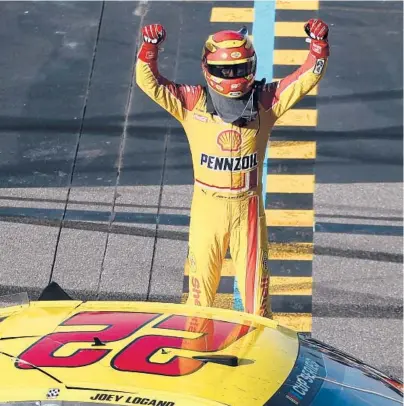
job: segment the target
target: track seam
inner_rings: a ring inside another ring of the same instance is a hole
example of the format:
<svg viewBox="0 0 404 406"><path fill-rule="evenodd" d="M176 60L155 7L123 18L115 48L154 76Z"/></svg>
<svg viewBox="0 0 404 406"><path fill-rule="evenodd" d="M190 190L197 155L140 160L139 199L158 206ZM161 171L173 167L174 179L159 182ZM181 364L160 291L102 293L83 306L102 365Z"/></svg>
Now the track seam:
<svg viewBox="0 0 404 406"><path fill-rule="evenodd" d="M166 170L166 166L168 146L171 134L172 129L172 125L169 124L165 135L164 148L164 154L163 167L160 185L160 189L156 217L156 230L154 242L153 247L151 263L149 277L146 301L149 301L151 290L152 277L155 260L155 256L157 247L159 228L159 218L161 206L163 192L164 186L164 182ZM183 18L182 8L180 8L179 19L179 29L177 47L175 56L176 60L174 70L173 80L175 81L177 78L179 62L180 51L181 35L182 30ZM181 290L182 293L182 287Z"/></svg>
<svg viewBox="0 0 404 406"><path fill-rule="evenodd" d="M71 171L65 203L62 218L60 222L52 264L51 271L48 283L51 283L54 271L57 256L61 233L65 219L72 186L80 143L83 131L84 123L91 86L97 53L100 34L103 18L105 6L105 1L103 1L101 7L99 21L96 38L93 51L92 62L90 70L84 102L80 126L79 133L77 139L76 148Z"/></svg>
<svg viewBox="0 0 404 406"><path fill-rule="evenodd" d="M146 6L139 21L138 38L135 42L134 53L132 60L132 65L131 76L124 116L125 117L121 136L119 149L118 162L116 175L116 179L112 203L111 212L109 220L103 253L101 263L96 292L96 300L99 299L102 277L105 265L105 260L109 242L109 237L113 228L116 212L115 213L116 202L118 195L118 187L120 182L121 170L122 170L123 158L126 142L129 117L132 105L134 91L135 71L135 64L138 51L141 41L141 30L143 23L148 11L148 7ZM142 5L147 3L141 3Z"/></svg>

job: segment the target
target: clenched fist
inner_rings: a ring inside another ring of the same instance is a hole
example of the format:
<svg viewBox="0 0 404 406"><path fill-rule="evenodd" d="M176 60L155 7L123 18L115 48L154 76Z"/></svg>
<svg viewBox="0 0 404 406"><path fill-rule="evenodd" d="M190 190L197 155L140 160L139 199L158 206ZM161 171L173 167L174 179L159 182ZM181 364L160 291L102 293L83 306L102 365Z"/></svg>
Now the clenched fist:
<svg viewBox="0 0 404 406"><path fill-rule="evenodd" d="M320 19L311 19L305 24L304 29L308 36L315 40L326 40L328 36L329 28L328 30L328 25L325 23Z"/></svg>
<svg viewBox="0 0 404 406"><path fill-rule="evenodd" d="M144 42L154 44L156 45L160 44L165 40L166 36L166 32L164 28L161 24L151 24L142 28L142 33Z"/></svg>

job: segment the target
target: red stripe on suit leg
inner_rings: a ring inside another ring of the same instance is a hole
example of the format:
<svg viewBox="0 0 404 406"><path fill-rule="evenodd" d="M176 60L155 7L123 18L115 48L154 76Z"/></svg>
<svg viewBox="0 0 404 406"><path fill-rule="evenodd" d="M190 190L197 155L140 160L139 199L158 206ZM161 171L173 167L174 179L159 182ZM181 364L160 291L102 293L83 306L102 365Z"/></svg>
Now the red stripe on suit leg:
<svg viewBox="0 0 404 406"><path fill-rule="evenodd" d="M255 299L254 295L255 282L257 267L257 261L258 229L258 212L257 197L255 196L249 200L248 213L248 228L247 251L246 287L246 313L254 313L254 303Z"/></svg>

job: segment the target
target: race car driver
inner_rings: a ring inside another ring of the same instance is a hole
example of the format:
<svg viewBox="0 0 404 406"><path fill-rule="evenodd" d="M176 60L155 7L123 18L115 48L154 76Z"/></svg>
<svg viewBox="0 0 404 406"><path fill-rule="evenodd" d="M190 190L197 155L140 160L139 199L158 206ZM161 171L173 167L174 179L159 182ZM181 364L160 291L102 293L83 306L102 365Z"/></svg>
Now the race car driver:
<svg viewBox="0 0 404 406"><path fill-rule="evenodd" d="M221 276L221 269L228 247L234 263L243 305L246 312L272 318L269 294L268 244L265 213L261 196L263 163L270 132L276 121L314 87L324 75L329 54L328 35L328 26L320 19L311 19L303 27L310 38L310 48L306 61L293 73L279 81L267 84L255 80L257 57L252 43L244 29L237 31L221 31L209 37L204 45L202 57L202 68L208 87L177 84L165 78L159 73L157 60L160 45L166 38L166 31L161 24L146 25L142 30L143 42L140 48L136 65L136 82L145 93L177 119L184 128L191 150L195 182L191 210L188 260L189 264L189 295L187 304L212 306Z"/></svg>

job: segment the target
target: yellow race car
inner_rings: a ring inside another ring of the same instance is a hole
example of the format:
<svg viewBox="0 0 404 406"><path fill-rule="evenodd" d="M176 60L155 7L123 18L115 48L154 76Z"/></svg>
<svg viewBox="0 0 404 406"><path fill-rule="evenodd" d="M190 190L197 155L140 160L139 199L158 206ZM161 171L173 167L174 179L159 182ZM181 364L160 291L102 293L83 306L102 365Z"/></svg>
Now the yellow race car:
<svg viewBox="0 0 404 406"><path fill-rule="evenodd" d="M224 309L187 307L179 304L132 302L84 302L71 299L56 283L51 283L42 293L37 302L29 302L26 293L0 300L0 403L22 406L54 406L135 405L172 406L211 405L291 405L328 405L397 405L403 402L402 383L352 357L307 336L302 336L267 319Z"/></svg>

